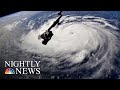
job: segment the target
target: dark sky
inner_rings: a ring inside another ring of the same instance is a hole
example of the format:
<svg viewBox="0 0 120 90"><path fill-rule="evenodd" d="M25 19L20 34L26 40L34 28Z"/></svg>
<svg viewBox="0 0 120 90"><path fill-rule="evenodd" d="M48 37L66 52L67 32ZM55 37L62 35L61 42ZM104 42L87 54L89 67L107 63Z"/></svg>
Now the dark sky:
<svg viewBox="0 0 120 90"><path fill-rule="evenodd" d="M120 7L119 2L116 2L120 0L112 0L114 1L108 0L2 0L2 2L0 4L0 17L3 16L14 13L20 11L41 11L41 10L43 11L48 10L46 11L53 10L58 10L56 11L63 10L79 10L77 11L82 10L96 10L94 11L101 10L120 10Z"/></svg>

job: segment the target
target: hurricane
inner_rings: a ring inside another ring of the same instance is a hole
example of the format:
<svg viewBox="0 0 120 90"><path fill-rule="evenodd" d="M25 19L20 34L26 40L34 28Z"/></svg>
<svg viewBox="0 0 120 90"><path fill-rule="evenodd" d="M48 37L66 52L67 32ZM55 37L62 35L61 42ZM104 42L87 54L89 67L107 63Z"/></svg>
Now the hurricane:
<svg viewBox="0 0 120 90"><path fill-rule="evenodd" d="M46 74L48 75L44 77L50 78L57 77L66 79L96 79L103 78L101 79L109 78L113 78L113 76L117 76L114 78L119 78L120 71L120 64L119 66L120 60L120 31L118 25L116 25L115 21L101 17L89 15L79 16L81 15L63 15L63 16L60 20L60 24L51 29L54 35L48 43L47 45L43 45L42 43L42 39L38 40L38 35L44 33L57 18L58 17L52 17L45 21L44 23L40 24L38 28L32 28L28 31L25 31L28 33L21 33L16 37L20 36L14 42L16 47L20 50L24 51L24 53L27 57L28 58L32 60L37 60L41 61L41 66L40 64L41 72L42 74L43 72L43 78ZM29 21L28 27L32 27L37 23L35 22L31 25Z"/></svg>

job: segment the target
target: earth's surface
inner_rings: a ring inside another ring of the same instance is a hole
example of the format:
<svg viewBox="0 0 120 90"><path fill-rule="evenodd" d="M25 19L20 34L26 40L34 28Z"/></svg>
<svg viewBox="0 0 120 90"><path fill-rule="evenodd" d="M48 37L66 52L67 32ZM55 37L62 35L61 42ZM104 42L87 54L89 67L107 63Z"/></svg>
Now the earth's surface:
<svg viewBox="0 0 120 90"><path fill-rule="evenodd" d="M120 12L118 11L63 11L63 16L60 20L60 25L56 25L53 29L52 27L53 36L46 46L42 44L42 39L38 41L38 35L44 32L49 28L56 19L59 16L57 15L58 11L22 11L17 13L16 13L3 17L0 18L0 69L0 78L11 79L119 79L120 71ZM32 61L36 60L41 62L40 64L41 74L39 75L4 75L5 68L4 67L4 61L17 61L29 60Z"/></svg>

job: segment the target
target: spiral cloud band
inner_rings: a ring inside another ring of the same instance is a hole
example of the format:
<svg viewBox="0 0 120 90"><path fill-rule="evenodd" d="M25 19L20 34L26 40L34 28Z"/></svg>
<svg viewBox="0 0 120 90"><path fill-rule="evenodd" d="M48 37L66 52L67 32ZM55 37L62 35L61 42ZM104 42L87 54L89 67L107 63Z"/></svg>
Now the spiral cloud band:
<svg viewBox="0 0 120 90"><path fill-rule="evenodd" d="M117 28L117 26L111 24L109 20L103 18L91 16L69 16L67 15L62 17L60 21L60 25L55 26L51 31L52 31L54 35L47 45L43 45L42 43L42 39L38 41L38 35L43 33L44 31L48 29L51 24L56 20L56 18L50 19L42 25L41 25L39 29L35 30L34 29L32 30L27 34L22 35L21 39L22 43L21 42L20 48L27 51L27 52L36 53L39 55L39 59L42 63L46 62L45 66L41 66L41 70L46 71L54 72L69 73L78 73L79 78L98 78L107 77L109 76L104 76L112 72L112 70L117 69L114 65L114 61L117 60L119 61L118 57L120 50L120 37L119 28Z"/></svg>

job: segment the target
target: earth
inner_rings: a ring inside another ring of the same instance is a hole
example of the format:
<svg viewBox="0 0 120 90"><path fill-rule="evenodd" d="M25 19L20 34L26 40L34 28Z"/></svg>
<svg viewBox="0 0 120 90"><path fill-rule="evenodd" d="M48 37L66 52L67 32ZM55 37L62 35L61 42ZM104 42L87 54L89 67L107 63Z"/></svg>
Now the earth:
<svg viewBox="0 0 120 90"><path fill-rule="evenodd" d="M63 15L59 22L61 24L54 26L51 30L54 34L50 41L45 45L42 44L42 39L38 40L38 36L47 30L58 17L58 11L22 11L6 16L0 18L0 69L0 78L3 79L119 79L120 77L120 11L63 11L62 13ZM40 75L32 75L28 74L26 75L22 74L16 75L5 75L5 67L4 62L7 61L41 61L39 66L40 70Z"/></svg>

